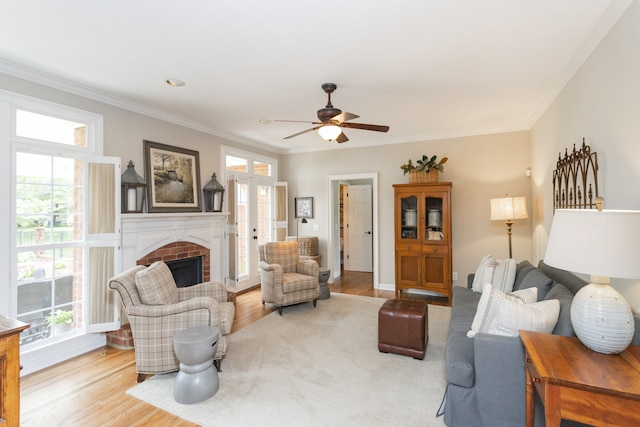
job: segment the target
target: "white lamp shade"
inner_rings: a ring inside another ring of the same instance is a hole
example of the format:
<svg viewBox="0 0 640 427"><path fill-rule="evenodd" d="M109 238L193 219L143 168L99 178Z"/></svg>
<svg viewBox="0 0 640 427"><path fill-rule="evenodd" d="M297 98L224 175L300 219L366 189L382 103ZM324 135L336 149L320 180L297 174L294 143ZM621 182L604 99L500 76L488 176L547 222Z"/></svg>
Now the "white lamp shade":
<svg viewBox="0 0 640 427"><path fill-rule="evenodd" d="M638 259L640 252L640 211L586 210L576 210L560 209L555 212L544 261L549 265L571 271L591 275L591 283L583 287L574 297L570 312L572 324L576 334L583 344L594 351L607 354L616 354L624 351L632 340L634 332L634 320L630 307L622 295L608 285L610 277L631 279L640 277L640 263Z"/></svg>
<svg viewBox="0 0 640 427"><path fill-rule="evenodd" d="M318 130L318 132L322 138L328 141L335 140L342 132L341 128L336 125L322 125Z"/></svg>
<svg viewBox="0 0 640 427"><path fill-rule="evenodd" d="M544 260L548 265L583 274L630 279L640 278L640 211L598 210L582 210L560 209L555 212Z"/></svg>
<svg viewBox="0 0 640 427"><path fill-rule="evenodd" d="M490 199L491 207L491 213L490 220L509 220L524 219L528 218L526 203L526 197L506 197L502 198Z"/></svg>

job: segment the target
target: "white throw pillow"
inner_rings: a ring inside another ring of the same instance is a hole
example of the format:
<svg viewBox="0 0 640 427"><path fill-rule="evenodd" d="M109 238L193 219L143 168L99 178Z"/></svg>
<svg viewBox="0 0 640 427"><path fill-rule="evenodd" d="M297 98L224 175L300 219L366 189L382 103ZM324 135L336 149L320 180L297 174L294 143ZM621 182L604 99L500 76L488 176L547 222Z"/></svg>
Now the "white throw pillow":
<svg viewBox="0 0 640 427"><path fill-rule="evenodd" d="M498 295L505 298L521 304L529 304L537 301L537 294L538 288L534 287L523 289L507 294L495 288L488 282L483 288L482 295L478 304L476 313L472 323L471 330L466 333L468 337L473 338L477 332L479 332L484 322L486 322L487 310L491 302L495 299L494 294Z"/></svg>
<svg viewBox="0 0 640 427"><path fill-rule="evenodd" d="M479 293L483 291L484 285L488 283L506 293L511 292L515 281L516 269L516 263L515 259L497 260L490 255L486 255L481 261L475 273L472 285L472 290Z"/></svg>
<svg viewBox="0 0 640 427"><path fill-rule="evenodd" d="M490 296L484 319L477 332L505 336L519 336L519 330L525 330L546 333L552 333L558 319L560 308L559 300L546 300L527 304L504 297L506 295L496 292L490 292Z"/></svg>
<svg viewBox="0 0 640 427"><path fill-rule="evenodd" d="M137 272L135 279L136 286L142 302L147 305L160 305L173 304L179 302L179 293L173 276L168 266L163 261L157 261L145 269Z"/></svg>

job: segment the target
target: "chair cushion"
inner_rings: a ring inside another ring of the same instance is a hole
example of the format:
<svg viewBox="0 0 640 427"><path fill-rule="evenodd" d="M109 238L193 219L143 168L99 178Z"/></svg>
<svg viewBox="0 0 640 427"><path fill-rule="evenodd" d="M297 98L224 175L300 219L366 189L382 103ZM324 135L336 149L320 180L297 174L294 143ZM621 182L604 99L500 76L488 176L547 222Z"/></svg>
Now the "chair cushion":
<svg viewBox="0 0 640 427"><path fill-rule="evenodd" d="M163 261L156 261L147 268L136 273L135 280L136 286L141 299L142 303L148 305L160 305L173 304L179 302L179 295L177 287L172 274L168 266Z"/></svg>
<svg viewBox="0 0 640 427"><path fill-rule="evenodd" d="M283 293L288 293L300 291L314 288L319 287L318 281L313 277L302 274L296 273L284 273L283 276Z"/></svg>

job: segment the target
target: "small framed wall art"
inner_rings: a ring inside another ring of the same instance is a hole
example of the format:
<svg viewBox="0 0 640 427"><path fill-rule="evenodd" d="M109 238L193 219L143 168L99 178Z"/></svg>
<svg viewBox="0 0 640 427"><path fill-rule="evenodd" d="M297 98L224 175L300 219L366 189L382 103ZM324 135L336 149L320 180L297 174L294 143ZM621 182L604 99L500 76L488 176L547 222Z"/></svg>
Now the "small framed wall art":
<svg viewBox="0 0 640 427"><path fill-rule="evenodd" d="M313 197L302 197L300 198L295 198L295 218L303 218L308 219L313 218Z"/></svg>

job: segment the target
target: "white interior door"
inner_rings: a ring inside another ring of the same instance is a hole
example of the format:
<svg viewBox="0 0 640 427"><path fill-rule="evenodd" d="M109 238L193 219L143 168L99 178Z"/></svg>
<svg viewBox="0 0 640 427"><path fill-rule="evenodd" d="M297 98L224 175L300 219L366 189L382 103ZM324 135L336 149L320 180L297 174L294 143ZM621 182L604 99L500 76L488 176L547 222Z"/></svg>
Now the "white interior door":
<svg viewBox="0 0 640 427"><path fill-rule="evenodd" d="M347 238L345 241L345 269L352 271L373 272L373 260L372 207L372 186L368 185L352 185L348 186L346 197L346 203L348 207L346 210L347 216L346 222Z"/></svg>

